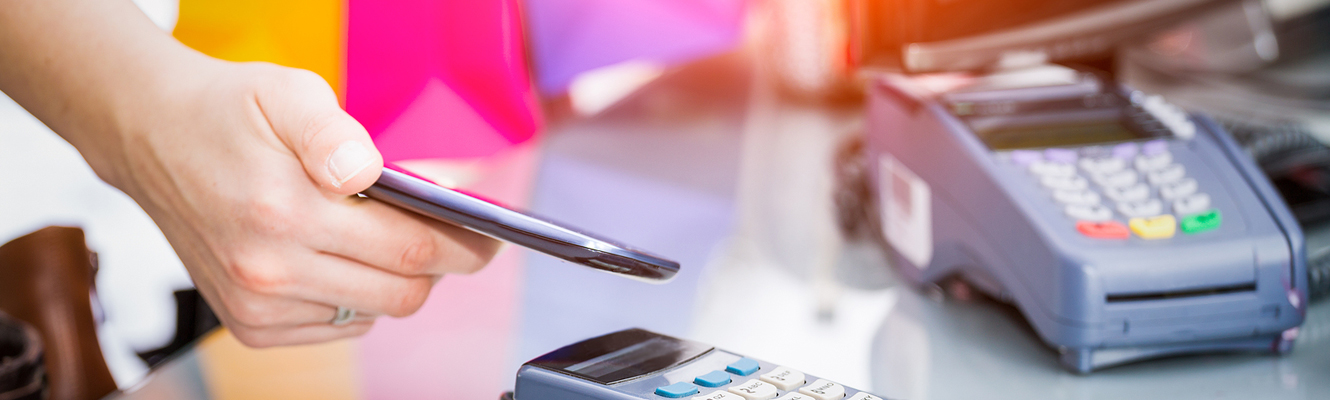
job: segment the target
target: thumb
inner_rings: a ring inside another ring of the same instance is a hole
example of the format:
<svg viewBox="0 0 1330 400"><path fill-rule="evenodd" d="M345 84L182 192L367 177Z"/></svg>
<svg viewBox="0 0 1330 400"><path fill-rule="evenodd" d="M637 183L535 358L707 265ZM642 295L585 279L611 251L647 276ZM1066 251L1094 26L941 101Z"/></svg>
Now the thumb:
<svg viewBox="0 0 1330 400"><path fill-rule="evenodd" d="M324 190L343 195L349 195L365 190L377 180L382 170L383 161L365 128L339 106L335 94L322 78L310 71L290 69L278 78L282 81L259 90L258 102L278 138L282 140L301 162L308 176Z"/></svg>

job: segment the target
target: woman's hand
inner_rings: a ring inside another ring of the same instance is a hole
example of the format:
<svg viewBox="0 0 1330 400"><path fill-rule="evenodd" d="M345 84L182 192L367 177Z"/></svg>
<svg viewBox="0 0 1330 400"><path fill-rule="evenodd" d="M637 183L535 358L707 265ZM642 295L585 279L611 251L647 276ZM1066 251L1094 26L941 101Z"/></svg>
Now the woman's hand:
<svg viewBox="0 0 1330 400"><path fill-rule="evenodd" d="M387 205L355 196L378 179L383 162L363 127L340 108L333 92L322 78L310 72L261 63L230 63L206 57L179 44L152 25L129 1L79 0L19 0L0 9L0 87L76 147L101 178L129 194L154 219L184 263L199 290L237 338L249 346L268 346L317 342L363 334L377 315L407 316L420 308L434 283L444 274L474 272L487 263L499 248L497 241L453 226L411 215ZM337 306L356 309L362 317L346 325L331 325Z"/></svg>
<svg viewBox="0 0 1330 400"><path fill-rule="evenodd" d="M124 174L110 180L135 198L160 226L190 272L198 288L238 339L252 347L315 342L362 334L371 326L374 315L406 316L415 312L424 302L433 284L445 273L472 273L486 264L499 248L496 241L463 229L414 216L379 202L353 196L371 185L381 173L382 160L365 129L339 107L335 95L324 80L314 73L259 63L238 64L209 60L183 78L188 81L133 107L119 160L109 162L125 166ZM345 326L330 325L336 306L352 308L364 316Z"/></svg>

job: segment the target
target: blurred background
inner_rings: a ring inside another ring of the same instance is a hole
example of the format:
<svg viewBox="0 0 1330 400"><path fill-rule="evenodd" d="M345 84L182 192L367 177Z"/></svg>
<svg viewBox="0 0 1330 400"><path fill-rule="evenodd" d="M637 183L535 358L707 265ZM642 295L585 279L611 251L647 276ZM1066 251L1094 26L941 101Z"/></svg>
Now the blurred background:
<svg viewBox="0 0 1330 400"><path fill-rule="evenodd" d="M1242 354L1199 355L1143 362L1083 375L1065 370L1015 309L960 284L916 286L904 282L871 232L871 201L853 179L866 121L865 89L883 74L930 73L947 69L904 59L900 43L931 40L929 35L962 35L996 21L1013 26L1108 4L1114 1L622 0L288 0L135 0L155 23L189 46L220 59L269 62L312 70L330 82L347 110L369 129L385 158L424 176L670 257L684 265L680 276L668 285L650 285L603 274L510 245L480 274L444 278L419 313L405 319L383 319L363 338L311 346L258 350L243 347L212 319L166 239L133 200L97 179L73 148L7 98L0 99L0 169L26 173L0 177L14 195L0 197L0 243L52 225L81 227L98 264L92 308L101 352L121 398L491 399L510 389L522 362L572 342L624 328L641 327L773 361L893 398L1327 398L1330 386L1330 309L1310 307L1295 351L1285 356ZM1330 0L1254 0L1230 2L1171 21L1128 29L1114 44L1062 57L1113 73L1122 83L1219 120L1238 137L1295 131L1306 144L1301 163L1265 167L1308 233L1309 251L1330 242L1318 224L1330 215L1327 143L1330 138ZM883 11L933 3L936 13L911 15Z"/></svg>

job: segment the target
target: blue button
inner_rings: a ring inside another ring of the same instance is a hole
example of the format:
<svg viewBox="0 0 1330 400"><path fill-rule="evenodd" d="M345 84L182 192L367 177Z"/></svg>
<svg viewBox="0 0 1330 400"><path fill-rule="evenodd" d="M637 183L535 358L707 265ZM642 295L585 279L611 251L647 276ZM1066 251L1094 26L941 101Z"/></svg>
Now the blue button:
<svg viewBox="0 0 1330 400"><path fill-rule="evenodd" d="M691 383L687 382L680 382L666 386L659 387L655 389L655 394L669 398L679 398L698 393L699 391L698 387Z"/></svg>
<svg viewBox="0 0 1330 400"><path fill-rule="evenodd" d="M707 387L719 387L731 382L730 375L723 371L717 370L695 378L694 382L699 385Z"/></svg>
<svg viewBox="0 0 1330 400"><path fill-rule="evenodd" d="M726 371L737 375L746 376L751 374L759 370L759 365L757 361L747 358L743 358L731 364L726 367Z"/></svg>

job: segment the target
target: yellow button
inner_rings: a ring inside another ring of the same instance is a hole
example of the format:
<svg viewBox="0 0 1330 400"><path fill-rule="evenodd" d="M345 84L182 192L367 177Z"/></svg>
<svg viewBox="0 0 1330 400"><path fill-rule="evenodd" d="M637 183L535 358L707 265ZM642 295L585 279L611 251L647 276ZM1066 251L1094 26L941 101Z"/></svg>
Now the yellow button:
<svg viewBox="0 0 1330 400"><path fill-rule="evenodd" d="M1129 220L1129 226L1133 232L1143 239L1162 239L1174 236L1177 228L1177 223L1174 215L1162 215L1158 216L1145 218L1133 218Z"/></svg>

